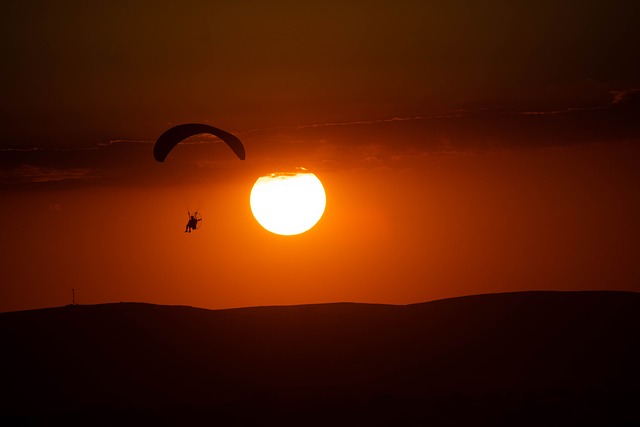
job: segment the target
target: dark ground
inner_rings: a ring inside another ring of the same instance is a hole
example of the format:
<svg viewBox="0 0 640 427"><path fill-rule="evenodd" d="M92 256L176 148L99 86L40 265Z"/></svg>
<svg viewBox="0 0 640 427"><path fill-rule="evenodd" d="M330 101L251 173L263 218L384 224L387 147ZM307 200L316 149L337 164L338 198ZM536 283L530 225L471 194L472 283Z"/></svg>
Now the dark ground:
<svg viewBox="0 0 640 427"><path fill-rule="evenodd" d="M526 292L470 296L404 306L345 303L218 310L133 303L71 306L0 314L0 336L2 341L0 422L4 425L61 422L94 425L164 424L255 425L464 425L469 426L640 425L640 293L604 292Z"/></svg>

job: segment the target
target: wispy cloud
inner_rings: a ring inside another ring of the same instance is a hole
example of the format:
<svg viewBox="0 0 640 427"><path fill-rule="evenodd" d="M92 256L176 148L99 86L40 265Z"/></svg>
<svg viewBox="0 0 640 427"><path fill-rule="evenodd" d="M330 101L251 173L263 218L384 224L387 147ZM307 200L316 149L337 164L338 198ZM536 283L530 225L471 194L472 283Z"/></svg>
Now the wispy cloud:
<svg viewBox="0 0 640 427"><path fill-rule="evenodd" d="M106 146L116 144L152 144L156 141L148 140L126 139L113 139L105 143L99 143L98 146Z"/></svg>
<svg viewBox="0 0 640 427"><path fill-rule="evenodd" d="M5 152L9 153L14 152L19 153L23 152L27 153L32 152L62 152L85 151L89 151L98 150L102 144L98 144L98 146L79 146L73 147L39 147L35 146L31 147L0 147L0 152Z"/></svg>
<svg viewBox="0 0 640 427"><path fill-rule="evenodd" d="M407 121L426 120L428 117L420 116L416 116L412 117L396 117L379 119L369 120L365 120L342 122L316 123L297 126L297 129L315 128L322 127L346 126L361 125L369 125L382 123L397 122Z"/></svg>
<svg viewBox="0 0 640 427"><path fill-rule="evenodd" d="M379 119L338 122L318 123L302 125L298 126L297 129L315 128L324 127L352 126L357 125L372 125L385 123L402 122L422 121L439 119L460 117L470 112L467 110L456 110L448 113L420 116L399 117L383 118Z"/></svg>
<svg viewBox="0 0 640 427"><path fill-rule="evenodd" d="M247 162L242 164L259 169L273 165L291 164L333 169L359 167L398 167L407 162L419 162L427 156L438 155L454 156L471 155L489 151L627 141L640 138L640 89L631 88L611 92L611 98L601 105L540 111L533 110L511 111L496 109L455 110L439 114L402 116L338 122L311 123L302 125L246 131L241 137L247 149ZM240 166L235 158L206 146L220 141L216 138L204 136L188 140L185 148L162 168L152 157L153 140L117 138L91 146L75 147L20 147L0 148L0 183L10 188L13 184L70 182L113 183L117 181L124 184L163 182L177 178L193 181L193 176L203 177L225 168Z"/></svg>
<svg viewBox="0 0 640 427"><path fill-rule="evenodd" d="M615 90L610 92L613 97L612 103L613 105L628 102L633 99L640 99L640 88L628 88L621 90Z"/></svg>
<svg viewBox="0 0 640 427"><path fill-rule="evenodd" d="M63 169L23 164L7 170L0 170L0 182L5 183L37 183L56 182L89 179L98 177L89 169L85 168L73 168Z"/></svg>
<svg viewBox="0 0 640 427"><path fill-rule="evenodd" d="M544 116L548 115L552 116L557 115L562 115L574 113L578 112L591 111L606 110L610 107L606 106L599 106L595 107L585 107L567 108L559 110L553 110L531 111L525 111L505 112L502 114L511 115L521 115Z"/></svg>

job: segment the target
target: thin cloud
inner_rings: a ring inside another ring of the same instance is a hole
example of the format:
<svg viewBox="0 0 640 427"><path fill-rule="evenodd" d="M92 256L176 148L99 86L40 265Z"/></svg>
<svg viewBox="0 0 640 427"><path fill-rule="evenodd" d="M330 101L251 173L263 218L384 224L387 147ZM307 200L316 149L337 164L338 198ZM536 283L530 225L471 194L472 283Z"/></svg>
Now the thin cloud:
<svg viewBox="0 0 640 427"><path fill-rule="evenodd" d="M427 117L419 116L413 117L397 117L380 119L342 122L317 123L302 125L296 127L297 129L301 129L323 127L345 126L362 125L369 125L373 124L393 122L402 121L425 120L427 119Z"/></svg>
<svg viewBox="0 0 640 427"><path fill-rule="evenodd" d="M521 115L544 116L549 115L549 116L569 114L577 112L586 111L592 111L605 110L609 108L605 106L606 107L591 107L569 108L558 110L536 111L528 111L506 112L502 114L509 115Z"/></svg>
<svg viewBox="0 0 640 427"><path fill-rule="evenodd" d="M632 88L612 92L609 100L600 106L534 111L510 111L494 109L455 110L440 114L403 116L339 122L313 123L303 125L265 129L242 138L247 148L249 160L246 164L253 166L294 163L334 169L381 165L400 167L402 163L421 159L429 155L459 156L491 151L625 141L640 138L640 89ZM129 139L123 136L90 146L74 147L41 147L0 148L0 182L6 187L23 183L88 182L110 184L118 182L128 186L138 182L152 185L168 180L167 167L160 168L153 159L151 147L155 141L148 139ZM172 173L189 181L194 176L204 176L228 165L238 166L230 156L219 155L205 146L218 142L217 138L203 136L185 142L191 147L171 161Z"/></svg>
<svg viewBox="0 0 640 427"><path fill-rule="evenodd" d="M22 164L17 167L4 171L0 171L0 182L5 183L42 183L92 179L98 177L90 169L84 168L74 168L64 169L36 166L37 165Z"/></svg>
<svg viewBox="0 0 640 427"><path fill-rule="evenodd" d="M464 110L460 109L446 113L438 114L401 117L396 116L388 118L384 118L367 120L361 120L338 122L314 123L304 124L296 126L278 126L250 129L236 132L237 135L257 133L271 133L277 131L286 131L310 129L328 127L343 127L363 125L373 125L387 123L400 122L423 121L437 119L460 117L465 114L472 112L471 110ZM296 143L300 141L289 141L292 143ZM474 111L483 111L482 109Z"/></svg>
<svg viewBox="0 0 640 427"><path fill-rule="evenodd" d="M98 146L106 146L116 144L123 144L121 143L127 144L131 143L132 144L150 144L155 143L155 141L147 140L125 139L113 139L105 143L99 143Z"/></svg>
<svg viewBox="0 0 640 427"><path fill-rule="evenodd" d="M450 113L438 114L423 116L396 117L368 120L364 120L341 122L315 123L297 126L297 129L315 128L322 127L355 126L353 125L372 125L384 123L420 121L459 117L470 112L467 110L457 110Z"/></svg>
<svg viewBox="0 0 640 427"><path fill-rule="evenodd" d="M640 88L627 88L629 89L617 90L611 91L610 93L613 97L611 104L614 105L623 103L628 102L634 99L640 99Z"/></svg>
<svg viewBox="0 0 640 427"><path fill-rule="evenodd" d="M91 151L100 149L99 145L107 145L105 144L98 144L98 146L92 146L88 147L84 146L78 147L40 147L36 146L28 147L0 147L0 152L5 152L9 153L14 152L18 153L23 152L62 152L85 151Z"/></svg>

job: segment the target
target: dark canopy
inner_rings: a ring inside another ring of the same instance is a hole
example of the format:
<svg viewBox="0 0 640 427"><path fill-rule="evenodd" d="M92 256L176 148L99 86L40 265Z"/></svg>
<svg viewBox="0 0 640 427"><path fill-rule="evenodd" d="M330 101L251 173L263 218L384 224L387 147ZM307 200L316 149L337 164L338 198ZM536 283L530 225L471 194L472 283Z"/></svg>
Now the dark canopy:
<svg viewBox="0 0 640 427"><path fill-rule="evenodd" d="M198 134L212 134L227 143L234 152L241 160L245 160L245 150L241 141L235 136L223 130L204 124L191 123L178 125L167 130L157 139L153 151L155 160L159 162L163 162L172 149L178 144L185 139Z"/></svg>

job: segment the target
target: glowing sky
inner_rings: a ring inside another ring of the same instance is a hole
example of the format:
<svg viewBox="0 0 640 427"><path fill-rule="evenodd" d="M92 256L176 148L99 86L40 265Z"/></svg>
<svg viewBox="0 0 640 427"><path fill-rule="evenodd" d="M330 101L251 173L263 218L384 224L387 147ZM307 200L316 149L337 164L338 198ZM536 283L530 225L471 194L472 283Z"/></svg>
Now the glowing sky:
<svg viewBox="0 0 640 427"><path fill-rule="evenodd" d="M8 1L0 18L3 90L0 99L0 256L0 311L69 304L73 287L79 302L138 301L217 308L235 306L342 301L406 303L467 294L532 289L640 289L639 171L640 115L640 3L633 1L506 2L362 2L29 2ZM259 175L305 167L322 179L328 197L325 215L309 233L291 237L270 235L255 222L249 208L249 191ZM185 122L205 122L232 132L244 141L248 159L241 163L228 148L210 138L197 138L160 164L152 160L152 143L169 126ZM186 210L200 209L204 218L202 230L185 236Z"/></svg>

